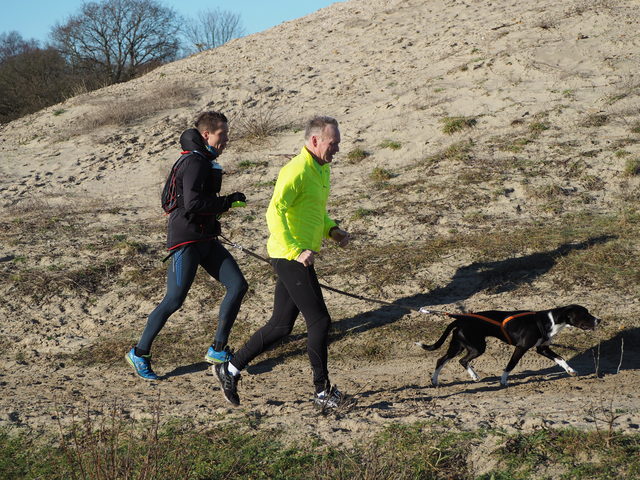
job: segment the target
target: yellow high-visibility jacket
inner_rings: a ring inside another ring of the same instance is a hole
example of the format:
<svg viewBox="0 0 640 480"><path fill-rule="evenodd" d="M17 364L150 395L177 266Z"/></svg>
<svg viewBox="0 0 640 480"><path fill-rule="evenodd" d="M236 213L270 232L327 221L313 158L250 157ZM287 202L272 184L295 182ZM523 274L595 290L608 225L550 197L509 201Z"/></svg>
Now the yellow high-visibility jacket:
<svg viewBox="0 0 640 480"><path fill-rule="evenodd" d="M290 260L296 259L303 250L320 251L323 238L329 238L329 231L337 224L327 215L326 206L330 188L330 164L320 165L304 146L300 153L283 166L279 173L272 198L266 213L267 224L270 234L267 244L268 255L272 258L284 258Z"/></svg>

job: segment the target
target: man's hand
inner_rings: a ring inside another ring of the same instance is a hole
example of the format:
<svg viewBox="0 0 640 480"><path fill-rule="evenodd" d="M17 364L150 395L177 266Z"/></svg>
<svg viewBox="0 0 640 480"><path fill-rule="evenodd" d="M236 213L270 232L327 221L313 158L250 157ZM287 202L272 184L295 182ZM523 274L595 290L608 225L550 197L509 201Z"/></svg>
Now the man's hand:
<svg viewBox="0 0 640 480"><path fill-rule="evenodd" d="M337 227L331 228L330 234L331 238L336 242L337 242L340 247L345 247L349 242L351 238L349 233Z"/></svg>
<svg viewBox="0 0 640 480"><path fill-rule="evenodd" d="M296 260L301 263L306 267L313 265L314 261L314 252L311 250L303 250L299 255Z"/></svg>

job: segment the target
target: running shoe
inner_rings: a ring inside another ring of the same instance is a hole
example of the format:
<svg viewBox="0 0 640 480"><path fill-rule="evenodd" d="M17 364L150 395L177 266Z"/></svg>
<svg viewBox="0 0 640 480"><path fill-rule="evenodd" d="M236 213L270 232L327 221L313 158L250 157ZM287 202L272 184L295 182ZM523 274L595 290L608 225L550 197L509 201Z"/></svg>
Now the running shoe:
<svg viewBox="0 0 640 480"><path fill-rule="evenodd" d="M151 367L151 355L136 356L135 351L135 347L133 347L126 355L125 357L129 364L134 367L136 374L142 378L148 380L158 380L159 378L153 371Z"/></svg>
<svg viewBox="0 0 640 480"><path fill-rule="evenodd" d="M226 400L234 406L240 406L240 400L237 391L237 383L240 379L240 375L232 375L228 370L228 366L229 362L222 363L218 363L212 366L213 371L217 377L220 383L222 391Z"/></svg>
<svg viewBox="0 0 640 480"><path fill-rule="evenodd" d="M346 395L339 391L336 386L332 386L329 390L325 390L314 395L314 401L317 406L324 408L336 408L343 404L345 400Z"/></svg>
<svg viewBox="0 0 640 480"><path fill-rule="evenodd" d="M214 364L228 362L234 357L229 347L227 346L221 351L217 351L211 346L210 346L204 358L205 361L211 364Z"/></svg>

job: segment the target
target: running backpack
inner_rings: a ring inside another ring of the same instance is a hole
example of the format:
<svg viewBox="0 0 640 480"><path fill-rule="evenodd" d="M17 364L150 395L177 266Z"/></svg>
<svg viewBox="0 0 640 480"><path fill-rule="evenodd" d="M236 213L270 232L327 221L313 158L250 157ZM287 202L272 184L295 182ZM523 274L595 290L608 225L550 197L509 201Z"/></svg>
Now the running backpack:
<svg viewBox="0 0 640 480"><path fill-rule="evenodd" d="M174 164L164 186L161 197L161 205L166 214L170 213L178 207L178 200L181 195L178 194L177 189L176 178L178 169L181 164L183 159L188 156L191 152L183 152L183 154Z"/></svg>

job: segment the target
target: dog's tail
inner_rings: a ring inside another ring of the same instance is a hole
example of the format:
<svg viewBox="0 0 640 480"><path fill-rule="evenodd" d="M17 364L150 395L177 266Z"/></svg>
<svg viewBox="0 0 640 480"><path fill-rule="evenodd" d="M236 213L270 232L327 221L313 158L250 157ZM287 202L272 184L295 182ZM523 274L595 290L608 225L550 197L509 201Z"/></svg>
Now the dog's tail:
<svg viewBox="0 0 640 480"><path fill-rule="evenodd" d="M441 336L434 344L430 345L425 344L422 342L416 342L416 344L425 350L432 351L437 349L441 347L448 337L452 330L458 326L458 322L457 320L449 324Z"/></svg>

